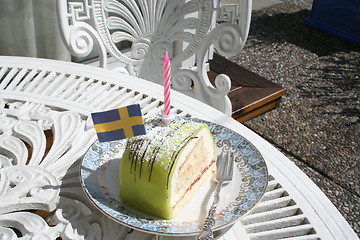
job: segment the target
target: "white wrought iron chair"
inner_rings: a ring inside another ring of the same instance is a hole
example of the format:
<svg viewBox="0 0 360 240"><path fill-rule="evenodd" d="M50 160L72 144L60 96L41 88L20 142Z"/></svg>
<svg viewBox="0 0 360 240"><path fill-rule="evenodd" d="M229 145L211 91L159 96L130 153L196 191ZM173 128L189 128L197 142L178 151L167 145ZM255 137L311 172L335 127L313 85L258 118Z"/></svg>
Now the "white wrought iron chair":
<svg viewBox="0 0 360 240"><path fill-rule="evenodd" d="M81 58L88 56L95 48L99 57L100 67L106 68L115 61L117 70L161 84L163 80L163 72L162 67L165 51L168 51L172 66L172 88L212 106L217 109L230 115L232 111L231 103L227 95L230 89L231 83L229 77L223 74L218 75L215 80L215 87L208 78L206 63L208 58L212 56L212 45L221 56L233 56L238 55L245 43L249 29L251 13L251 0L243 0L231 1L237 4L222 4L220 0L151 0L147 1L143 0L134 1L124 0L57 0L58 16L63 39L72 55ZM110 55L112 60L108 61Z"/></svg>

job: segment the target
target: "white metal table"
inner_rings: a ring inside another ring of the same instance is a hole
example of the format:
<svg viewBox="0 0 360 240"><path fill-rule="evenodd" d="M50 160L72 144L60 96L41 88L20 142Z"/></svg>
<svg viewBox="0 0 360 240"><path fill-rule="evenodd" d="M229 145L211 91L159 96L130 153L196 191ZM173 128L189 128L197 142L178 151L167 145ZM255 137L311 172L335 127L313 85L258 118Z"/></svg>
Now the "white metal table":
<svg viewBox="0 0 360 240"><path fill-rule="evenodd" d="M161 113L163 94L161 86L141 79L98 68L71 63L42 59L0 56L0 235L0 239L148 239L152 239L154 235L133 231L129 234L127 228L123 227L100 213L87 198L84 194L79 181L79 164L83 155L97 137L88 119L91 112L119 107L135 103L139 103L145 116ZM308 177L284 155L258 135L230 117L196 100L177 92L172 92L173 111L180 116L190 116L218 123L235 131L250 141L262 154L268 166L270 177L267 191L259 204L218 239L278 239L282 238L297 239L358 239L357 235L330 201ZM164 237L164 239L174 239L174 237Z"/></svg>

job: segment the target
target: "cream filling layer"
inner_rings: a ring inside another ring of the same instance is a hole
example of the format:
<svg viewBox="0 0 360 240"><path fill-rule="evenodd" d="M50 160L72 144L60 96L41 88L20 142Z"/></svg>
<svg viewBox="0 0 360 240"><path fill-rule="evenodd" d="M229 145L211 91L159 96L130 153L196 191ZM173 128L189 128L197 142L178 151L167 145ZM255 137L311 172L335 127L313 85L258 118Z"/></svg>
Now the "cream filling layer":
<svg viewBox="0 0 360 240"><path fill-rule="evenodd" d="M206 180L211 176L215 167L211 167L215 161L214 148L212 137L207 128L204 128L197 133L196 138L191 140L183 150L180 159L178 159L177 168L174 172L171 180L172 184L171 191L171 205L176 213L176 208L182 208L190 199L192 194L197 191Z"/></svg>

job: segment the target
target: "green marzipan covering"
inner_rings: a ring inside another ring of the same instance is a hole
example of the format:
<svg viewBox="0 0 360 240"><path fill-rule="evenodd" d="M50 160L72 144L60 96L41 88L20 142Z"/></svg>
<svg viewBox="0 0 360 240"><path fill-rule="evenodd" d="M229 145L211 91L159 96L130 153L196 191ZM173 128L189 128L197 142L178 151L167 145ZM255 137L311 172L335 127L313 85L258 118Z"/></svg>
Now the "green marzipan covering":
<svg viewBox="0 0 360 240"><path fill-rule="evenodd" d="M155 216L166 219L172 219L172 214L170 201L171 185L171 179L178 160L184 147L192 141L198 132L204 128L206 128L210 131L207 125L180 120L178 121L173 121L170 125L165 127L160 122L158 126L152 125L148 130L147 135L140 136L129 139L121 161L120 172L120 197L130 206Z"/></svg>

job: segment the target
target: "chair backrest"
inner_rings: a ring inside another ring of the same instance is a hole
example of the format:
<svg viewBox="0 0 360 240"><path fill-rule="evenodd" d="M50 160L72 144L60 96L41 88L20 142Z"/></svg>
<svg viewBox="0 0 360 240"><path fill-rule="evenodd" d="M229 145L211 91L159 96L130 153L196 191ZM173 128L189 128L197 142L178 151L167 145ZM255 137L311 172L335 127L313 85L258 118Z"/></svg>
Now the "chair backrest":
<svg viewBox="0 0 360 240"><path fill-rule="evenodd" d="M213 45L218 54L228 57L238 55L245 43L249 29L251 13L251 0L226 0L229 4L222 3L221 0L57 0L57 11L60 24L60 29L64 41L72 55L78 57L87 57L95 48L99 57L100 67L106 68L108 64L108 55L123 65L122 71L148 80L159 84L163 84L163 59L167 50L171 59L172 88L206 103L230 115L231 111L231 103L226 94L230 91L231 83L229 77L223 74L218 75L213 86L208 77L206 61L212 56Z"/></svg>

